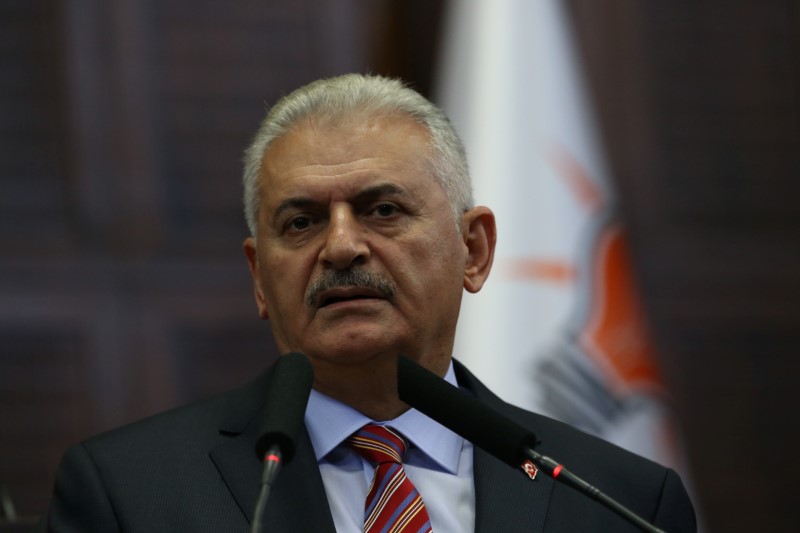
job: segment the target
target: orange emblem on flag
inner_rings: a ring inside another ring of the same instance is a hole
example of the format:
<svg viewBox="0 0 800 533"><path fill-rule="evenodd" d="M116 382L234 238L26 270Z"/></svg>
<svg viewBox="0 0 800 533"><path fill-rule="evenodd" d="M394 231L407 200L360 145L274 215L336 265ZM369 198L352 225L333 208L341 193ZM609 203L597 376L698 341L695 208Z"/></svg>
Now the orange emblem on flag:
<svg viewBox="0 0 800 533"><path fill-rule="evenodd" d="M661 386L661 380L650 341L639 296L635 288L628 254L627 243L621 228L617 223L606 227L598 238L592 265L592 294L588 320L581 334L581 340L588 353L597 360L602 369L610 366L617 378L628 386L644 385Z"/></svg>

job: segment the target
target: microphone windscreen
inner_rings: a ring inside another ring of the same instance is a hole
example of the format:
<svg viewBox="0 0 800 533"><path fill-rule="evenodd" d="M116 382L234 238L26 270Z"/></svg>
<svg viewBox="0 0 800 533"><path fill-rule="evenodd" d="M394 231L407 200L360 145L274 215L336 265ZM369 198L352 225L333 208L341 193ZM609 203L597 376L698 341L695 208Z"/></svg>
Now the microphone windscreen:
<svg viewBox="0 0 800 533"><path fill-rule="evenodd" d="M499 459L514 467L519 467L525 459L525 450L534 446L537 441L535 434L486 405L401 354L398 358L398 390L400 399L408 404Z"/></svg>
<svg viewBox="0 0 800 533"><path fill-rule="evenodd" d="M312 366L307 356L301 353L293 352L280 357L273 371L268 388L261 431L255 447L259 461L263 460L266 452L270 447L276 445L280 448L283 464L288 463L294 455L296 438L304 419L304 415L314 378Z"/></svg>

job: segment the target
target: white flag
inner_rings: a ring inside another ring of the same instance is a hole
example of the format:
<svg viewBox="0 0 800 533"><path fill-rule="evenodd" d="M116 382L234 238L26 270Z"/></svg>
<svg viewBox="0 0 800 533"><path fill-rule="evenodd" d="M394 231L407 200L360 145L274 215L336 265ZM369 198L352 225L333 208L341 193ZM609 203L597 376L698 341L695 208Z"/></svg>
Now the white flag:
<svg viewBox="0 0 800 533"><path fill-rule="evenodd" d="M559 0L476 0L451 2L448 15L437 99L465 141L471 167L477 203L490 206L497 215L498 239L494 272L480 294L465 295L454 354L508 402L566 421L638 453L682 470L663 389L629 266L624 230L616 217L615 199L566 15Z"/></svg>

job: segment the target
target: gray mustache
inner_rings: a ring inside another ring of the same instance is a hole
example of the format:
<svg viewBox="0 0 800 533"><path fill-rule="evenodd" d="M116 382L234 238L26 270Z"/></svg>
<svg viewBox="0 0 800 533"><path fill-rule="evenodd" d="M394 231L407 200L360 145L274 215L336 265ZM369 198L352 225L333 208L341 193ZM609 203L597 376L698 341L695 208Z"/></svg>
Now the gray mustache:
<svg viewBox="0 0 800 533"><path fill-rule="evenodd" d="M351 287L368 288L379 292L388 300L392 300L396 293L396 287L392 282L381 276L360 268L351 268L346 270L329 270L324 272L315 279L306 291L306 303L312 306L316 304L317 298L321 292L334 288Z"/></svg>

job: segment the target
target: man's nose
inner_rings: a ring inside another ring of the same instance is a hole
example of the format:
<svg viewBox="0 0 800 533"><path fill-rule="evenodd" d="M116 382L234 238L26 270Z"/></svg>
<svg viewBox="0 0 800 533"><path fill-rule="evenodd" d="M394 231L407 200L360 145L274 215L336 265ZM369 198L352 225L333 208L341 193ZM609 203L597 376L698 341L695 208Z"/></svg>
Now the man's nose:
<svg viewBox="0 0 800 533"><path fill-rule="evenodd" d="M325 245L320 254L320 259L326 266L339 270L347 269L356 263L362 263L369 256L369 249L365 237L365 228L360 224L356 215L348 208L335 209L331 214Z"/></svg>

